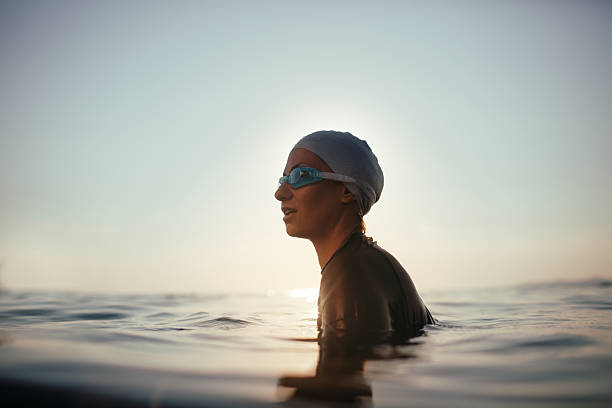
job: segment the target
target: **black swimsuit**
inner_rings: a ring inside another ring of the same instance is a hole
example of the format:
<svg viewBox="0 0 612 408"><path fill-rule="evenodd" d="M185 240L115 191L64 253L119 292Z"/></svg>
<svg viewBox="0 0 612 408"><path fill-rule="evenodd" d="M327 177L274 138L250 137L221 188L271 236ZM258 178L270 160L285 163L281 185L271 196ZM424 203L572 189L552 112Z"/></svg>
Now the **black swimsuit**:
<svg viewBox="0 0 612 408"><path fill-rule="evenodd" d="M420 297L408 274L394 257L360 232L356 232L351 235L346 242L330 259L323 269L320 287L318 305L319 312L318 325L320 337L334 337L357 336L363 340L384 341L394 340L403 341L418 334L425 324L434 324L434 319Z"/></svg>

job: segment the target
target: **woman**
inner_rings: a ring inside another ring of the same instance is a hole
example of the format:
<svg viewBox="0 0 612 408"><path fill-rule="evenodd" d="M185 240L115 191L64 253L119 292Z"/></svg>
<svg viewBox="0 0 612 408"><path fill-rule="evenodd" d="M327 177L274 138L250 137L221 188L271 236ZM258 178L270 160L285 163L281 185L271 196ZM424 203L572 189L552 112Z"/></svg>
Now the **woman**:
<svg viewBox="0 0 612 408"><path fill-rule="evenodd" d="M303 137L291 151L274 197L280 201L288 235L309 239L315 247L322 274L318 303L319 311L318 327L320 337L351 338L376 341L404 340L419 333L424 325L435 323L433 318L419 296L409 276L396 259L365 235L363 217L380 197L384 180L382 171L375 156L366 142L347 132L319 131Z"/></svg>

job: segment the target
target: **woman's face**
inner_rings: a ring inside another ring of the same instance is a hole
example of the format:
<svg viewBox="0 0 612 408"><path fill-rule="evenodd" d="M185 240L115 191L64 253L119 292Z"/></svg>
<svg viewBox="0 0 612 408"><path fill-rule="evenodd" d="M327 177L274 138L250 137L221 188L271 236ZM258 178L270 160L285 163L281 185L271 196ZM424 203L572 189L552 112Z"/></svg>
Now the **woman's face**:
<svg viewBox="0 0 612 408"><path fill-rule="evenodd" d="M325 235L333 228L340 218L345 187L342 183L328 180L324 180L295 189L287 183L281 185L275 194L275 198L281 202L281 209L284 215L283 220L286 225L287 234L291 236L312 239ZM332 172L330 168L320 157L308 150L297 147L290 152L283 174L287 176L294 167L312 167L321 171Z"/></svg>

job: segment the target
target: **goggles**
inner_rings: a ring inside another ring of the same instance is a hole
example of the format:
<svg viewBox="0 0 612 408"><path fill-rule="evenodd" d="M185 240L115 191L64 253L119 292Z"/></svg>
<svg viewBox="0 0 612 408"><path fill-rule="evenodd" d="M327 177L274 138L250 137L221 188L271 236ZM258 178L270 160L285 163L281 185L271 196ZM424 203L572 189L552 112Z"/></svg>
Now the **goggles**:
<svg viewBox="0 0 612 408"><path fill-rule="evenodd" d="M329 172L322 172L317 169L308 167L297 167L292 170L289 175L281 177L278 182L277 189L286 182L293 188L295 189L318 182L325 179L343 182L356 182L354 178L347 176Z"/></svg>

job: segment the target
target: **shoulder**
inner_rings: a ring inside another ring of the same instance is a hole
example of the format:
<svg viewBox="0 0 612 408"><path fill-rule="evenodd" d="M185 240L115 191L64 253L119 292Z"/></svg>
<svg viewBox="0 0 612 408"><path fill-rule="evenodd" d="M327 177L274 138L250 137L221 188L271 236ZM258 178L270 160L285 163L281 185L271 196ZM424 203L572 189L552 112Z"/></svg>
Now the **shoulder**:
<svg viewBox="0 0 612 408"><path fill-rule="evenodd" d="M347 289L372 289L379 286L380 281L386 277L392 277L394 274L394 266L388 257L388 253L378 246L376 242L370 237L360 234L356 234L350 238L346 246L333 257L323 270L322 275L322 285L321 289L324 290L327 282L331 288L336 288L343 287Z"/></svg>
<svg viewBox="0 0 612 408"><path fill-rule="evenodd" d="M390 267L380 263L382 255L361 236L351 238L350 242L324 268L319 295L319 311L321 319L321 326L324 330L340 331L348 333L385 332L391 329L391 317L389 313L388 298L380 277L385 275L385 271L380 269L381 264L385 269ZM380 267L373 267L374 263Z"/></svg>

